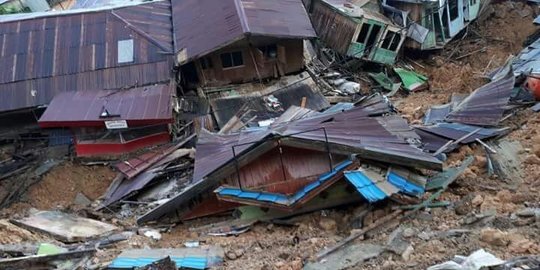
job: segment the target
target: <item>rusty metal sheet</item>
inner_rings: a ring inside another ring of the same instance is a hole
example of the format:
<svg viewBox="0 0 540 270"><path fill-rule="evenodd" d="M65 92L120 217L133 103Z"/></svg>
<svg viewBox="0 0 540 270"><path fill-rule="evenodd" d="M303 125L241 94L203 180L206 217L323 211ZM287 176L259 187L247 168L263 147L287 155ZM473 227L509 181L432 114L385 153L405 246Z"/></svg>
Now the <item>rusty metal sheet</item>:
<svg viewBox="0 0 540 270"><path fill-rule="evenodd" d="M159 1L150 3L110 9L75 12L71 11L30 14L3 17L0 21L0 65L4 68L0 75L0 111L16 110L41 105L48 104L57 93L81 90L104 90L129 88L167 82L171 79L171 68L174 63L171 12L170 1ZM133 39L134 61L127 63L118 63L118 41Z"/></svg>
<svg viewBox="0 0 540 270"><path fill-rule="evenodd" d="M174 86L168 85L156 85L147 87L124 90L108 90L88 91L66 92L60 94L54 98L41 117L38 122L39 126L43 128L53 127L100 126L104 126L104 121L121 120L126 120L129 126L163 124L172 122L172 104L171 100L173 93ZM108 112L112 116L104 118L101 116L104 111Z"/></svg>
<svg viewBox="0 0 540 270"><path fill-rule="evenodd" d="M515 82L515 77L511 74L510 74L504 78L489 83L477 89L466 98L446 117L446 121L467 124L483 126L497 126L502 118L504 113L507 109L514 86Z"/></svg>
<svg viewBox="0 0 540 270"><path fill-rule="evenodd" d="M217 49L233 43L249 35L269 36L283 38L312 38L316 36L307 13L304 8L301 0L222 0L218 1L210 0L185 0L181 1L173 1L173 20L175 36L175 48L177 52L185 50L185 62L209 53Z"/></svg>
<svg viewBox="0 0 540 270"><path fill-rule="evenodd" d="M115 167L118 171L122 172L129 180L143 172L181 147L192 140L197 135L193 134L180 142L164 145L151 150L137 157L116 164Z"/></svg>

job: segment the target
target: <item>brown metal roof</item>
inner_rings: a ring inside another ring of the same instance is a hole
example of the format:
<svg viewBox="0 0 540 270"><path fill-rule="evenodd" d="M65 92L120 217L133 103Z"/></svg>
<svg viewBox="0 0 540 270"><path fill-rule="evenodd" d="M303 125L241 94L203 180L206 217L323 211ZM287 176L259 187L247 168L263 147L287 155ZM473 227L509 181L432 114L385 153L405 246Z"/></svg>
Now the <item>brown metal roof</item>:
<svg viewBox="0 0 540 270"><path fill-rule="evenodd" d="M504 112L508 110L508 106L515 82L515 77L510 72L507 76L499 80L491 82L477 89L466 98L446 117L446 121L472 125L487 126L498 126L503 116Z"/></svg>
<svg viewBox="0 0 540 270"><path fill-rule="evenodd" d="M316 37L309 18L301 0L222 0L218 1L212 0L184 0L180 1L173 1L173 18L175 37L175 48L177 52L185 49L187 60L202 56L215 50L233 43L249 35L256 35L289 38L309 38Z"/></svg>
<svg viewBox="0 0 540 270"><path fill-rule="evenodd" d="M223 179L218 176L225 177L235 172L235 166L244 164L255 159L266 152L278 146L277 139L281 145L322 151L326 151L325 141L327 136L330 151L335 154L357 154L359 158L379 161L385 163L417 168L442 169L442 162L429 154L407 143L403 138L405 133L397 118L391 119L385 119L369 117L371 111L361 107L357 107L347 111L301 119L281 125L273 126L269 129L245 131L236 134L220 135L201 132L198 137L193 184L170 200L154 209L138 219L138 223L142 223L159 218L180 207L197 195L212 188Z"/></svg>
<svg viewBox="0 0 540 270"><path fill-rule="evenodd" d="M104 126L104 121L117 120L126 120L130 126L137 125L146 125L168 123L172 121L172 108L171 99L174 87L169 85L157 85L126 90L109 90L65 92L58 95L54 98L38 122L42 128L51 127L98 126ZM105 110L115 117L101 118L100 116Z"/></svg>
<svg viewBox="0 0 540 270"><path fill-rule="evenodd" d="M287 145L287 141L291 140L290 146L300 147L296 142L301 141L307 142L314 147L316 143L324 143L327 136L331 153L340 148L345 149L350 154L358 154L360 158L373 159L379 161L398 165L428 168L441 168L441 162L435 158L406 142L404 135L406 131L413 132L404 119L395 117L387 118L374 118L368 116L371 111L358 107L345 112L318 116L302 119L281 125L277 125L267 130L259 130L244 132L228 135L220 135L201 132L199 137L195 162L194 181L198 181L233 160L234 154L238 157L244 154L255 146L265 142L269 138L273 136L279 137L282 144ZM340 150L339 154L347 154ZM301 145L309 148L309 145Z"/></svg>
<svg viewBox="0 0 540 270"><path fill-rule="evenodd" d="M128 88L168 81L171 77L172 57L173 50L171 9L169 0L114 9L82 12L53 13L47 16L41 15L34 17L25 16L17 20L3 20L0 24L0 65L2 69L0 76L0 111L21 109L49 103L56 94L67 91ZM133 61L128 63L118 63L118 41L133 39Z"/></svg>

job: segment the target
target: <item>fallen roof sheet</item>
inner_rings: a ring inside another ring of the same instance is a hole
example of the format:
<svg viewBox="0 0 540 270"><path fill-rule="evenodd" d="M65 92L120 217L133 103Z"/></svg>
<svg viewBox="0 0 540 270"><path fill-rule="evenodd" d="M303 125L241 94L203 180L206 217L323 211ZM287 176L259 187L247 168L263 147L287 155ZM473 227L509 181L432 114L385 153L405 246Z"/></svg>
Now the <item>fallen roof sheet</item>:
<svg viewBox="0 0 540 270"><path fill-rule="evenodd" d="M351 171L345 172L345 179L352 184L363 197L370 202L376 202L385 199L398 192L400 190L392 185L385 179L383 175L379 175L375 172L361 168L361 169L355 171Z"/></svg>
<svg viewBox="0 0 540 270"><path fill-rule="evenodd" d="M515 83L515 77L511 75L507 75L506 77L496 81L493 81L477 89L466 98L447 116L446 121L483 126L498 126L507 108Z"/></svg>
<svg viewBox="0 0 540 270"><path fill-rule="evenodd" d="M312 38L316 36L307 13L301 0L222 0L218 1L212 0L184 0L180 1L172 1L173 7L173 21L176 41L175 46L176 52L180 51L183 58L182 64L192 59L203 56L217 49L227 46L248 36L264 36L284 38Z"/></svg>
<svg viewBox="0 0 540 270"><path fill-rule="evenodd" d="M449 168L444 171L437 174L430 178L426 185L425 189L429 191L435 189L446 188L447 185L457 179L473 162L475 160L473 156L468 156L461 164L460 166Z"/></svg>
<svg viewBox="0 0 540 270"><path fill-rule="evenodd" d="M540 38L539 38L531 44L526 47L512 60L512 64L511 66L513 70L514 76L518 76L522 74L527 74L531 73L533 74L540 75ZM499 72L495 71L495 75ZM505 67L498 69L500 70Z"/></svg>
<svg viewBox="0 0 540 270"><path fill-rule="evenodd" d="M178 268L201 269L205 269L219 265L223 262L224 252L221 247L210 246L205 248L190 248L168 249L139 249L125 250L119 255L112 262L108 267L110 269L133 269L133 268L145 266L164 258L169 257L175 262Z"/></svg>
<svg viewBox="0 0 540 270"><path fill-rule="evenodd" d="M129 179L134 177L143 172L165 158L172 153L189 142L196 137L196 134L193 134L179 142L174 143L161 146L157 148L151 150L141 155L123 162L118 162L115 166L116 169L121 172Z"/></svg>
<svg viewBox="0 0 540 270"><path fill-rule="evenodd" d="M473 142L477 139L485 139L495 137L504 134L509 128L485 128L463 124L457 123L440 123L431 126L419 127L415 127L418 129L444 138L453 140L457 140L461 138L470 133L475 132L469 136L461 141L462 144L468 144Z"/></svg>
<svg viewBox="0 0 540 270"><path fill-rule="evenodd" d="M404 88L409 91L414 91L419 90L427 86L427 82L428 78L425 76L416 72L408 70L401 68L394 68L394 70L398 75L403 83Z"/></svg>
<svg viewBox="0 0 540 270"><path fill-rule="evenodd" d="M365 97L355 103L355 107L361 108L366 111L369 116L378 116L389 113L395 112L393 105L391 103L386 96L377 93L370 96Z"/></svg>
<svg viewBox="0 0 540 270"><path fill-rule="evenodd" d="M439 123L444 121L453 108L452 103L446 103L448 104L440 105L436 105L431 107L426 113L424 119L424 125L429 125Z"/></svg>
<svg viewBox="0 0 540 270"><path fill-rule="evenodd" d="M345 177L357 190L362 196L370 202L376 202L387 198L396 193L401 192L414 196L418 196L424 193L424 187L414 183L409 179L402 176L404 173L414 178L416 175L408 173L404 170L391 170L385 171L376 167L363 167L357 170L345 172Z"/></svg>
<svg viewBox="0 0 540 270"><path fill-rule="evenodd" d="M106 121L121 120L126 120L129 126L163 124L172 122L172 94L173 87L169 85L157 85L127 90L109 90L65 92L55 96L37 123L43 128L56 127L73 127L104 126ZM102 117L102 113L108 113L111 117Z"/></svg>
<svg viewBox="0 0 540 270"><path fill-rule="evenodd" d="M384 73L381 72L377 73L368 73L368 75L382 87L392 93L394 93L400 88L402 83L395 83Z"/></svg>
<svg viewBox="0 0 540 270"><path fill-rule="evenodd" d="M25 228L29 230L48 234L61 241L67 243L85 241L112 233L114 231L118 229L115 226L95 220L75 216L57 211L40 211L18 220L12 220L11 222L17 225Z"/></svg>
<svg viewBox="0 0 540 270"><path fill-rule="evenodd" d="M295 208L301 205L307 201L307 199L312 198L327 188L341 178L343 170L352 169L353 160L346 160L336 166L333 170L321 175L314 181L305 186L292 195L286 195L278 193L272 193L260 191L252 191L234 187L227 187L223 186L218 188L214 192L220 200L222 200L250 205L281 208Z"/></svg>
<svg viewBox="0 0 540 270"><path fill-rule="evenodd" d="M416 129L415 127L415 132L419 135L421 139L420 139L422 143L421 148L426 151L431 152L435 152L447 144L450 140L450 139L425 131L417 127ZM448 147L444 152L450 152L457 148L459 146L453 144Z"/></svg>
<svg viewBox="0 0 540 270"><path fill-rule="evenodd" d="M107 197L102 204L102 206L108 206L144 188L149 185L152 181L162 173L161 171L167 167L167 165L173 161L185 156L190 155L195 151L192 149L178 149L173 152L167 155L167 157L162 159L158 162L142 172L131 179L124 178L121 183L117 186L110 196Z"/></svg>

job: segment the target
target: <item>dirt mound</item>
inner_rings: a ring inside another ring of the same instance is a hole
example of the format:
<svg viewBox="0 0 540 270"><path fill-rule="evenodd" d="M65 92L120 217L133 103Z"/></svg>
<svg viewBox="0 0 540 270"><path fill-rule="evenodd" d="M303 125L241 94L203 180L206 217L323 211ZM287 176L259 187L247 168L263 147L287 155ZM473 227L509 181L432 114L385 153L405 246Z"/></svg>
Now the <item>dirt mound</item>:
<svg viewBox="0 0 540 270"><path fill-rule="evenodd" d="M110 168L101 166L86 166L70 162L68 162L56 167L46 174L41 181L31 187L26 194L26 200L32 206L38 209L47 210L55 208L64 208L72 204L79 191L92 200L96 199L104 193L116 175Z"/></svg>

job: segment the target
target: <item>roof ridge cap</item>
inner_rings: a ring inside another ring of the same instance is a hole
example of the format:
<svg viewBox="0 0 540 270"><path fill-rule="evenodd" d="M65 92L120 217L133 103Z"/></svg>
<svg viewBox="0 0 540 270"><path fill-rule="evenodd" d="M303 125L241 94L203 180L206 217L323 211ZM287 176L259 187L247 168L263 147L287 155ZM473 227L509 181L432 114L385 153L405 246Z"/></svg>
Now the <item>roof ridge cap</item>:
<svg viewBox="0 0 540 270"><path fill-rule="evenodd" d="M235 4L240 22L244 33L250 33L249 25L247 20L247 16L246 16L244 7L242 1L243 0L233 0Z"/></svg>

